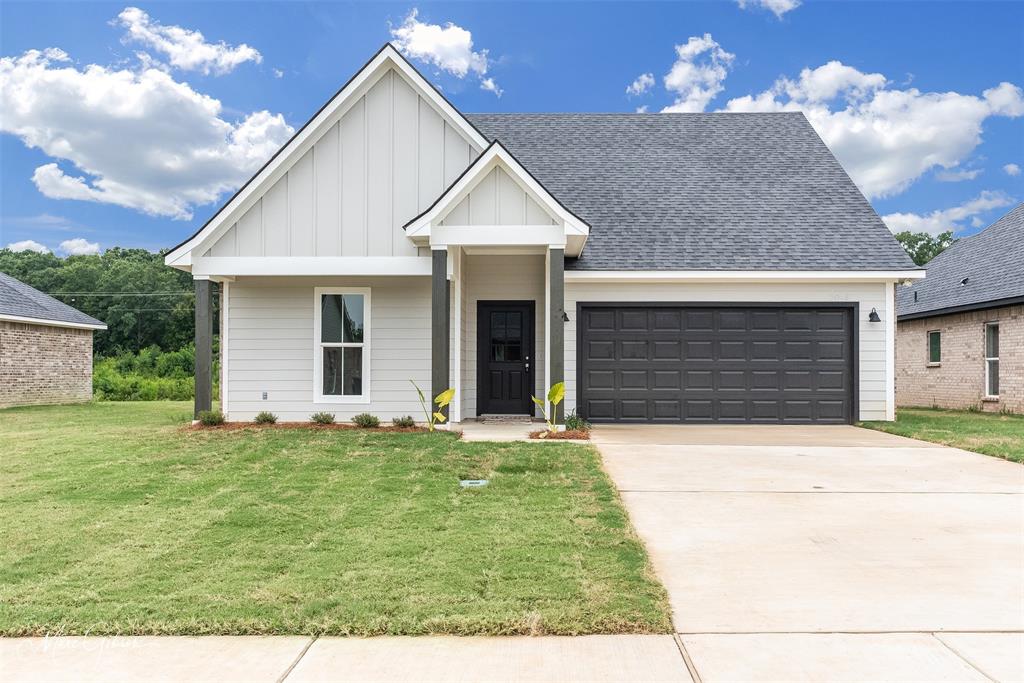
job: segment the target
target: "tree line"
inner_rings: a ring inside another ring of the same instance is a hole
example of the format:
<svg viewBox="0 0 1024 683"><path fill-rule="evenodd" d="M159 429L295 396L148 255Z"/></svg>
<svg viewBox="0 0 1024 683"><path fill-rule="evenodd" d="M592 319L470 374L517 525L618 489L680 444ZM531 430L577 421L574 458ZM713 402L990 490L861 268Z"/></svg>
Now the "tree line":
<svg viewBox="0 0 1024 683"><path fill-rule="evenodd" d="M70 256L65 258L29 251L14 252L0 248L0 271L9 275L107 324L108 330L94 334L94 352L100 356L112 356L125 353L135 353L154 346L164 351L174 351L185 347L194 340L194 289L190 274L165 266L163 260L165 252L154 253L144 249L111 248L99 255Z"/></svg>

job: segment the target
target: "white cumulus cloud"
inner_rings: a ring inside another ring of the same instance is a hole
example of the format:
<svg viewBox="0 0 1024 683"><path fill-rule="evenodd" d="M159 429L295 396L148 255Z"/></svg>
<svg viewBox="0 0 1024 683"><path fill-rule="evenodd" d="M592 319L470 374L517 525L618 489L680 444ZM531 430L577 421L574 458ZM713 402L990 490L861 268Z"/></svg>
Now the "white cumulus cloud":
<svg viewBox="0 0 1024 683"><path fill-rule="evenodd" d="M643 94L650 90L655 84L655 80L652 73L643 73L636 78L626 89L626 94L633 96L638 96Z"/></svg>
<svg viewBox="0 0 1024 683"><path fill-rule="evenodd" d="M480 81L481 88L500 96L502 92L492 78L487 76L491 63L486 49L475 51L471 31L450 22L444 25L427 23L419 20L418 9L414 8L405 18L402 24L390 29L394 46L407 56L424 62L462 79L473 73Z"/></svg>
<svg viewBox="0 0 1024 683"><path fill-rule="evenodd" d="M50 253L50 250L45 246L33 240L30 239L11 243L7 245L6 249L16 252L29 251L33 251L39 253Z"/></svg>
<svg viewBox="0 0 1024 683"><path fill-rule="evenodd" d="M815 69L804 69L796 79L780 78L769 90L729 100L725 111L802 111L865 194L871 198L897 195L931 169L953 169L963 162L981 142L982 124L991 116L1017 117L1024 114L1024 94L1018 86L1005 82L983 92L980 96L950 92L922 92L915 88L895 88L882 74L862 72L835 60Z"/></svg>
<svg viewBox="0 0 1024 683"><path fill-rule="evenodd" d="M100 247L98 243L92 243L83 238L76 238L62 241L59 246L60 251L68 255L91 255L100 253Z"/></svg>
<svg viewBox="0 0 1024 683"><path fill-rule="evenodd" d="M172 25L166 26L154 20L144 11L135 7L127 7L117 17L118 24L127 30L124 43L132 42L141 44L165 56L170 65L178 69L218 75L229 73L238 66L249 61L260 63L263 57L258 50L245 44L231 46L222 41L209 44L201 32ZM144 62L148 59L149 55L139 55Z"/></svg>
<svg viewBox="0 0 1024 683"><path fill-rule="evenodd" d="M975 228L985 224L979 215L991 210L1008 206L1014 203L1014 199L999 191L983 191L977 197L958 206L925 214L905 213L892 213L881 217L893 233L905 231L924 232L934 235L951 230L956 232L962 228L962 222L969 219Z"/></svg>
<svg viewBox="0 0 1024 683"><path fill-rule="evenodd" d="M40 192L54 199L73 199L118 205L151 214L189 220L195 206L213 202L223 193L237 188L294 132L281 115L259 110L233 122L223 119L221 101L198 92L155 67L132 70L93 65L77 69L63 51L53 48L44 51L30 50L20 56L0 58L0 130L18 136L26 146L39 149L57 161L39 166L32 177Z"/></svg>
<svg viewBox="0 0 1024 683"><path fill-rule="evenodd" d="M784 14L800 6L801 2L798 0L737 0L738 5L742 9L761 8L766 9L774 13L777 18L781 19Z"/></svg>
<svg viewBox="0 0 1024 683"><path fill-rule="evenodd" d="M675 46L676 60L664 78L664 84L667 90L674 93L675 100L673 104L663 108L662 112L703 112L714 97L724 89L723 83L734 59L735 55L724 50L712 37L710 33L706 33L702 36L693 36L684 44Z"/></svg>
<svg viewBox="0 0 1024 683"><path fill-rule="evenodd" d="M1021 169L1019 165L1015 163L1007 163L1002 168L1005 173L1010 176L1017 176L1021 174Z"/></svg>

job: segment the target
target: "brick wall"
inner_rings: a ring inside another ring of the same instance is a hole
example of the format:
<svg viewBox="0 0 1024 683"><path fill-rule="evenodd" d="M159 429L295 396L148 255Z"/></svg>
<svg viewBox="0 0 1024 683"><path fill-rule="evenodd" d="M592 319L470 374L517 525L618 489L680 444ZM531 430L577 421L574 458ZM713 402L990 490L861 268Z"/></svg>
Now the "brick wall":
<svg viewBox="0 0 1024 683"><path fill-rule="evenodd" d="M92 396L92 330L87 330L0 321L0 406L65 403L89 401Z"/></svg>
<svg viewBox="0 0 1024 683"><path fill-rule="evenodd" d="M901 322L897 326L896 349L896 397L898 406L934 406L950 408L978 407L990 411L1005 410L1024 414L1024 304L981 311L975 311ZM984 357L985 325L989 322L1000 322L1000 395L998 401L983 401L985 392L985 370ZM927 361L927 331L941 331L941 364L930 367Z"/></svg>

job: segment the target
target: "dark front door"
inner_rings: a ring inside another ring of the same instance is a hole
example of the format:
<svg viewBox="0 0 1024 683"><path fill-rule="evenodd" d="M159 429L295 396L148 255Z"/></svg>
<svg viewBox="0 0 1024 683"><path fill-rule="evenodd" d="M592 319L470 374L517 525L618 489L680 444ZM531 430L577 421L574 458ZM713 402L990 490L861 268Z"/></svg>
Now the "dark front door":
<svg viewBox="0 0 1024 683"><path fill-rule="evenodd" d="M477 346L478 366L478 414L533 414L531 394L533 389L534 347L534 301L479 301L478 306L478 342Z"/></svg>

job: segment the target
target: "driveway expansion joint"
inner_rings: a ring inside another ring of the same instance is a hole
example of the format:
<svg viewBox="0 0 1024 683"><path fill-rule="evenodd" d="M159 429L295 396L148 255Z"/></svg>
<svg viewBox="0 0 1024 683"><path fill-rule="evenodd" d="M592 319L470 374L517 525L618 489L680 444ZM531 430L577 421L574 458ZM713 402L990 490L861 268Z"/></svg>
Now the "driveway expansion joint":
<svg viewBox="0 0 1024 683"><path fill-rule="evenodd" d="M313 636L306 644L289 666L277 680L276 683L284 683L284 682L303 658L314 643L318 640L319 636Z"/></svg>
<svg viewBox="0 0 1024 683"><path fill-rule="evenodd" d="M938 636L937 632L930 633L934 639L960 659L977 672L994 683L1000 683L997 679L987 673L972 661L962 654L958 650Z"/></svg>

